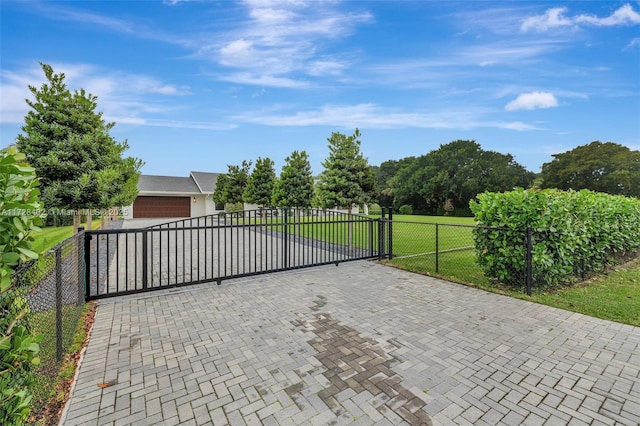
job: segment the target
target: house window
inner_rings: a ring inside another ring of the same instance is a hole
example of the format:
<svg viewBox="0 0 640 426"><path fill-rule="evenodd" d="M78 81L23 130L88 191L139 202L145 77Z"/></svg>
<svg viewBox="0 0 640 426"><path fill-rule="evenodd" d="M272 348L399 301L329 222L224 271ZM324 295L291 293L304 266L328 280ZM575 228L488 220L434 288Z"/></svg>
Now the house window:
<svg viewBox="0 0 640 426"><path fill-rule="evenodd" d="M224 210L225 206L225 204L223 203L215 203L215 209L216 211L220 211Z"/></svg>

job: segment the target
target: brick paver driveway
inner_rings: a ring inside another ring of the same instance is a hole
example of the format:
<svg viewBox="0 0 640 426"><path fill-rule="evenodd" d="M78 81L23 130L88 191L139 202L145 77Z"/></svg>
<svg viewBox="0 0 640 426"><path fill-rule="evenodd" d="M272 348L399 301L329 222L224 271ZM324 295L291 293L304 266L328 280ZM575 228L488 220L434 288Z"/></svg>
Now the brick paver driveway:
<svg viewBox="0 0 640 426"><path fill-rule="evenodd" d="M493 294L363 261L226 281L221 286L205 285L100 301L96 319L64 425L127 424L277 424L284 425L369 424L580 425L640 425L640 329Z"/></svg>

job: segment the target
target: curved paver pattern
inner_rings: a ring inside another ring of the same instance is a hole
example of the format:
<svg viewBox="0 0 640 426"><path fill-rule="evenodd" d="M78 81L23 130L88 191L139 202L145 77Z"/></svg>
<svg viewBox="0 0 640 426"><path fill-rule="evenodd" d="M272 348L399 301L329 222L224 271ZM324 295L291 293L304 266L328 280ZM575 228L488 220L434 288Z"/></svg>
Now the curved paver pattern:
<svg viewBox="0 0 640 426"><path fill-rule="evenodd" d="M419 424L528 425L545 424L640 425L640 329L502 296L367 262L362 261L227 281L220 285L200 285L175 291L161 291L135 297L129 296L100 302L92 334L64 423L68 425L180 424L189 425L212 424L318 425L333 424ZM371 349L358 363L351 350ZM385 368L370 375L375 365ZM389 395L402 396L393 402Z"/></svg>

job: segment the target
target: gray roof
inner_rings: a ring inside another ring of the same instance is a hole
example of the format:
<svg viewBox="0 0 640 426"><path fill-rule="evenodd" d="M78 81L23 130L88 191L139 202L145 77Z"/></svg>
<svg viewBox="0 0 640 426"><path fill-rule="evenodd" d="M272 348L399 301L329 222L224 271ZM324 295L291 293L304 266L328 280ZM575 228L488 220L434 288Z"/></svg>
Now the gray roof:
<svg viewBox="0 0 640 426"><path fill-rule="evenodd" d="M191 176L202 193L209 194L214 192L216 186L217 180L219 173L197 172L191 171Z"/></svg>
<svg viewBox="0 0 640 426"><path fill-rule="evenodd" d="M140 175L138 186L139 191L144 192L171 192L187 194L200 194L201 192L197 185L191 177L156 176L154 175Z"/></svg>

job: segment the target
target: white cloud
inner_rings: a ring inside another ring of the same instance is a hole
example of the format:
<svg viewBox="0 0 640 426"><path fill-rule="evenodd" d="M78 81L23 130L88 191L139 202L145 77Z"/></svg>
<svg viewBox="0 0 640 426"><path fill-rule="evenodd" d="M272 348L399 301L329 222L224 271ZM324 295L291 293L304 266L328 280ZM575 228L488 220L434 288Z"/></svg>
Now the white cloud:
<svg viewBox="0 0 640 426"><path fill-rule="evenodd" d="M335 7L335 2L325 1L292 1L246 1L242 4L247 8L247 19L239 25L237 29L224 33L215 35L216 42L205 44L196 52L196 56L215 61L219 64L236 71L217 76L222 80L267 86L300 88L309 86L309 82L304 80L305 77L321 77L327 75L339 75L349 65L337 55L327 55L322 52L324 45L347 36L353 32L356 25L370 21L372 16L368 13L346 13Z"/></svg>
<svg viewBox="0 0 640 426"><path fill-rule="evenodd" d="M625 4L615 11L609 17L601 18L591 15L578 15L575 19L576 22L590 24L596 26L620 26L640 24L640 14L634 10L629 4Z"/></svg>
<svg viewBox="0 0 640 426"><path fill-rule="evenodd" d="M458 110L431 112L406 112L391 108L384 108L372 103L351 105L326 105L321 108L303 111L275 113L271 111L253 111L231 117L232 121L273 126L335 126L345 128L369 128L382 129L405 128L456 129L487 128L498 128L523 131L536 129L536 127L520 122L504 122L488 120L484 117L483 113L478 111L468 111L462 112Z"/></svg>
<svg viewBox="0 0 640 426"><path fill-rule="evenodd" d="M524 33L531 30L541 32L547 31L551 29L565 27L578 28L582 24L597 26L618 26L635 25L640 24L640 13L636 12L630 4L626 4L615 10L609 17L598 17L593 15L583 14L572 16L565 16L569 8L563 7L550 8L542 15L538 15L527 18L522 22L521 29Z"/></svg>
<svg viewBox="0 0 640 426"><path fill-rule="evenodd" d="M521 30L526 32L530 30L545 31L552 28L574 26L574 22L569 18L564 17L564 13L568 11L568 8L564 7L559 7L553 8L547 10L544 15L539 15L527 18L522 22Z"/></svg>
<svg viewBox="0 0 640 426"><path fill-rule="evenodd" d="M550 108L558 106L558 102L556 98L552 93L544 92L532 92L520 94L515 100L508 103L504 108L508 111L512 111L524 109L528 110Z"/></svg>
<svg viewBox="0 0 640 426"><path fill-rule="evenodd" d="M241 84L253 85L267 87L289 88L296 89L305 88L309 86L309 83L301 80L297 80L289 78L269 75L261 75L258 73L240 72L238 73L233 73L224 75L219 77L221 80Z"/></svg>
<svg viewBox="0 0 640 426"><path fill-rule="evenodd" d="M166 113L175 109L174 103L165 103L166 97L184 96L190 93L188 87L177 86L163 82L148 76L103 69L85 64L52 63L51 65L56 73L64 73L66 86L71 90L84 88L86 92L98 96L98 110L104 113L105 120L126 123L145 121L145 115ZM22 123L29 109L24 99L32 99L32 95L28 88L29 84L39 89L46 79L39 65L17 70L3 70L0 74L0 123Z"/></svg>
<svg viewBox="0 0 640 426"><path fill-rule="evenodd" d="M627 50L635 48L640 47L640 37L634 37L625 48L624 50Z"/></svg>

